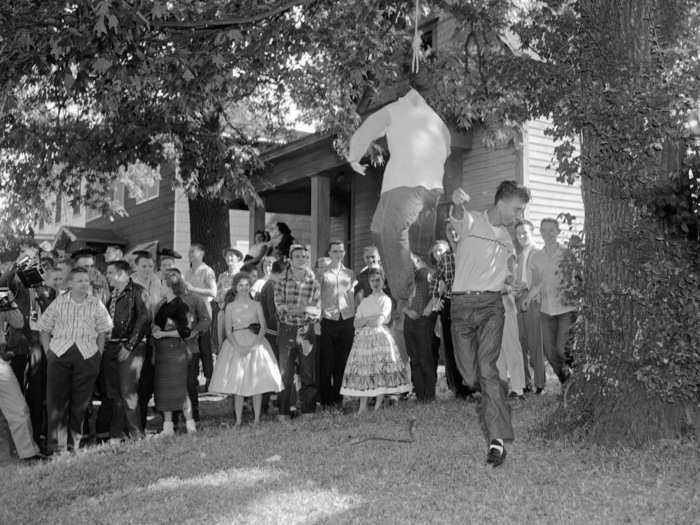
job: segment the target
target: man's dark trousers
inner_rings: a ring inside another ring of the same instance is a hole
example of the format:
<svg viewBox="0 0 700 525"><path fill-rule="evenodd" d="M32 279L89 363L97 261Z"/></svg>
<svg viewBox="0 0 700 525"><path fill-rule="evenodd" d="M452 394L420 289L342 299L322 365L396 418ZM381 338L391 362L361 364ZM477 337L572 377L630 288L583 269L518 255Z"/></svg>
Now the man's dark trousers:
<svg viewBox="0 0 700 525"><path fill-rule="evenodd" d="M540 313L540 318L542 333L543 350L548 361L562 383L566 381L570 375L570 350L573 343L573 326L576 320L577 315L575 311L571 311L556 315L551 315Z"/></svg>
<svg viewBox="0 0 700 525"><path fill-rule="evenodd" d="M279 415L289 415L292 391L295 387L294 382L295 371L298 370L301 381L301 388L299 394L303 413L311 413L315 412L317 396L316 369L316 348L314 348L316 337L312 324L300 327L280 323L278 327L278 341L279 363L284 389L278 396ZM306 355L303 354L306 347Z"/></svg>
<svg viewBox="0 0 700 525"><path fill-rule="evenodd" d="M148 409L148 404L154 392L154 378L155 368L153 363L154 341L152 338L148 338L145 350L145 355L138 387L138 394L141 424L140 428L144 433L146 428Z"/></svg>
<svg viewBox="0 0 700 525"><path fill-rule="evenodd" d="M126 360L119 362L118 356L122 343L107 343L102 357L103 383L101 390L106 398L110 400L112 406L109 432L110 438L122 438L126 429L131 438L140 438L143 434L141 427L141 418L138 394L139 381L145 355L145 344L141 343L135 346Z"/></svg>
<svg viewBox="0 0 700 525"><path fill-rule="evenodd" d="M433 348L433 332L436 320L431 316L422 316L416 319L406 316L404 320L404 336L407 352L410 358L411 376L416 396L419 401L430 401L435 399L436 381L436 363Z"/></svg>
<svg viewBox="0 0 700 525"><path fill-rule="evenodd" d="M332 405L343 401L340 392L346 363L352 346L354 334L354 317L346 319L336 320L322 319L321 324L321 331L319 352L320 356L320 374L319 379L320 401L322 405Z"/></svg>
<svg viewBox="0 0 700 525"><path fill-rule="evenodd" d="M67 445L67 430L70 429L75 449L79 446L82 435L82 428L86 410L91 399L100 368L100 361L101 357L99 351L86 360L75 345L72 345L64 354L58 357L51 351L47 351L47 399L48 421L48 447L53 450Z"/></svg>
<svg viewBox="0 0 700 525"><path fill-rule="evenodd" d="M443 307L440 311L440 316L442 327L442 338L445 360L445 369L447 384L455 393L456 397L465 397L471 393L471 390L465 386L462 376L457 366L455 358L455 353L452 336L451 299L443 299Z"/></svg>
<svg viewBox="0 0 700 525"><path fill-rule="evenodd" d="M488 440L497 439L512 440L514 436L510 416L510 408L506 400L506 391L500 380L496 363L500 354L505 314L501 292L459 293L453 293L451 306L453 339L458 367L468 386L474 388L480 384L482 396L477 408L481 426Z"/></svg>
<svg viewBox="0 0 700 525"><path fill-rule="evenodd" d="M210 330L207 330L199 334L198 340L199 344L199 359L201 359L202 367L202 371L205 377L206 383L206 388L208 388L213 371L212 339Z"/></svg>
<svg viewBox="0 0 700 525"><path fill-rule="evenodd" d="M27 372L27 381L26 400L29 408L35 443L41 444L41 435L46 436L47 426L46 397L47 367L45 353L41 346L39 338L39 332L31 331L30 340L29 366Z"/></svg>

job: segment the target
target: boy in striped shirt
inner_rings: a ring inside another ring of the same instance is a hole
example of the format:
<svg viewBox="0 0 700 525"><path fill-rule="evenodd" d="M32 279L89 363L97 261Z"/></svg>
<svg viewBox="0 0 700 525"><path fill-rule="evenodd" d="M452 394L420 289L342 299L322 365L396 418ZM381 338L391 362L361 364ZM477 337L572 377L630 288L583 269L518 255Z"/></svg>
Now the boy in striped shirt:
<svg viewBox="0 0 700 525"><path fill-rule="evenodd" d="M79 266L70 271L68 278L69 292L60 296L48 307L39 320L40 338L47 357L48 449L61 452L67 450L69 429L72 437L74 449L79 447L82 434L83 421L100 369L100 360L106 337L113 325L108 311L98 298L90 294L90 278L87 270ZM68 428L65 422L68 410Z"/></svg>

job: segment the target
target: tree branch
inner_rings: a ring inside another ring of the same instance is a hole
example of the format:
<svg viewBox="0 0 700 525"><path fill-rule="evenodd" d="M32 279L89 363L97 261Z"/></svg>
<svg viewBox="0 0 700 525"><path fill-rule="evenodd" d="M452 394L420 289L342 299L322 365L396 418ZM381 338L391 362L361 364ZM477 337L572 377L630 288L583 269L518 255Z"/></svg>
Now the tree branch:
<svg viewBox="0 0 700 525"><path fill-rule="evenodd" d="M285 12L295 7L309 4L315 0L290 0L274 8L268 9L252 15L244 17L231 18L219 20L209 20L189 22L170 22L154 23L153 27L160 29L187 30L198 30L227 29L252 24Z"/></svg>

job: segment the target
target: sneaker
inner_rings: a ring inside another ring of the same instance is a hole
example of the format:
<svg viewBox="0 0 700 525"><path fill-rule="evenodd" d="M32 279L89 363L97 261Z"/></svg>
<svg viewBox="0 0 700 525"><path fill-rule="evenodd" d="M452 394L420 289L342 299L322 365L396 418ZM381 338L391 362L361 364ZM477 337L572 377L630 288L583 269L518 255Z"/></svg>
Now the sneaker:
<svg viewBox="0 0 700 525"><path fill-rule="evenodd" d="M174 424L171 422L164 422L163 424L163 428L162 430L158 435L163 437L168 436L173 436L174 434Z"/></svg>
<svg viewBox="0 0 700 525"><path fill-rule="evenodd" d="M194 420L187 420L186 423L186 429L187 433L196 433L197 431L196 424Z"/></svg>
<svg viewBox="0 0 700 525"><path fill-rule="evenodd" d="M505 448L499 441L494 439L490 443L487 455L486 462L494 467L500 466L505 460L507 454Z"/></svg>
<svg viewBox="0 0 700 525"><path fill-rule="evenodd" d="M120 445L121 443L122 442L120 438L110 438L109 441L109 445L113 447L116 447Z"/></svg>
<svg viewBox="0 0 700 525"><path fill-rule="evenodd" d="M526 399L523 393L519 394L513 391L511 391L508 396L509 399L517 399L523 401Z"/></svg>

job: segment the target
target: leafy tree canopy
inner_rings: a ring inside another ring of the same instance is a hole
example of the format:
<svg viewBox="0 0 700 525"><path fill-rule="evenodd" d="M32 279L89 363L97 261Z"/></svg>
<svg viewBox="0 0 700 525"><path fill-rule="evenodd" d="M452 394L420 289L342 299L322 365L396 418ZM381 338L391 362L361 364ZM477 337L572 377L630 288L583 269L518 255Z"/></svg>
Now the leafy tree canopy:
<svg viewBox="0 0 700 525"><path fill-rule="evenodd" d="M290 101L306 109L304 117L332 126L357 119L353 110L366 77L384 70L394 54L406 55L411 40L405 30L408 2L359 1L333 2L305 0L266 2L258 0L223 1L159 0L41 1L20 0L0 5L0 118L3 126L0 135L0 187L4 200L0 220L6 230L25 230L45 213L45 197L59 192L98 208L109 209L110 182L121 176L134 192L154 175L149 169L176 159L182 184L193 192L225 198L254 198L248 174L259 165L258 152L267 142L279 140L285 130Z"/></svg>

